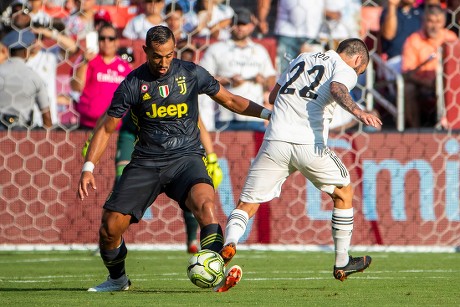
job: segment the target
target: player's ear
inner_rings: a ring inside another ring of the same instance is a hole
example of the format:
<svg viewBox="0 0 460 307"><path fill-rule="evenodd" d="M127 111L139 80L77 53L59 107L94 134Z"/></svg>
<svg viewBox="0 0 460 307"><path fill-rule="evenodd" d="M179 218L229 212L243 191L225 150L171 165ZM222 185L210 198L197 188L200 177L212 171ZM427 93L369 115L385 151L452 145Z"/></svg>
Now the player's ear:
<svg viewBox="0 0 460 307"><path fill-rule="evenodd" d="M353 59L352 57L353 69L357 72L355 73L360 74L359 70L360 68L363 64L363 56L361 55L354 55Z"/></svg>
<svg viewBox="0 0 460 307"><path fill-rule="evenodd" d="M355 55L355 57L354 61L355 67L359 67L362 63L363 58L362 55L358 54L359 55Z"/></svg>
<svg viewBox="0 0 460 307"><path fill-rule="evenodd" d="M149 50L148 46L144 45L142 45L142 48L145 54L148 54L148 48Z"/></svg>

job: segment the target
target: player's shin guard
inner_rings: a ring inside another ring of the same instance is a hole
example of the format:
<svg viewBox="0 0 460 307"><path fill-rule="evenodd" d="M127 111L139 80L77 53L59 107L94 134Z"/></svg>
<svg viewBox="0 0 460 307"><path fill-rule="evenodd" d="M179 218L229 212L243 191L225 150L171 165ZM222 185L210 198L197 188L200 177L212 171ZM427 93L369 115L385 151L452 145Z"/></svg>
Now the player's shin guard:
<svg viewBox="0 0 460 307"><path fill-rule="evenodd" d="M200 234L200 244L202 249L208 249L213 251L218 252L220 251L223 245L223 234L221 226L218 224L209 224L202 228Z"/></svg>
<svg viewBox="0 0 460 307"><path fill-rule="evenodd" d="M246 230L249 218L247 213L243 210L238 209L234 209L230 215L227 222L225 237L225 241L224 244L234 243L237 244L242 236L243 236Z"/></svg>
<svg viewBox="0 0 460 307"><path fill-rule="evenodd" d="M352 236L353 224L353 208L347 209L342 209L334 208L332 215L332 236L334 241L335 249L335 265L338 267L342 267L348 265L349 257L348 253Z"/></svg>
<svg viewBox="0 0 460 307"><path fill-rule="evenodd" d="M105 250L101 249L100 254L103 261L109 272L110 278L115 279L119 278L125 274L125 260L128 252L125 244L123 238L119 247L115 249L111 250Z"/></svg>

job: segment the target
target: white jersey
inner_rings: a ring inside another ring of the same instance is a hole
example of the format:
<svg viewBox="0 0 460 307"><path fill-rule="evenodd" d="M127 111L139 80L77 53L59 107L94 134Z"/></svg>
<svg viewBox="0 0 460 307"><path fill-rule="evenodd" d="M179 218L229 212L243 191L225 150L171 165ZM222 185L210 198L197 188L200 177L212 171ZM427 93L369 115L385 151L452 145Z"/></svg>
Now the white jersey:
<svg viewBox="0 0 460 307"><path fill-rule="evenodd" d="M320 144L327 145L327 141L330 123L337 104L330 93L330 83L334 81L343 84L350 90L357 84L357 74L350 66L345 63L335 51L330 50L324 53L303 53L290 63L289 69L280 77L277 83L282 86L276 97L271 118L265 136L265 140L272 140L283 141L298 144Z"/></svg>

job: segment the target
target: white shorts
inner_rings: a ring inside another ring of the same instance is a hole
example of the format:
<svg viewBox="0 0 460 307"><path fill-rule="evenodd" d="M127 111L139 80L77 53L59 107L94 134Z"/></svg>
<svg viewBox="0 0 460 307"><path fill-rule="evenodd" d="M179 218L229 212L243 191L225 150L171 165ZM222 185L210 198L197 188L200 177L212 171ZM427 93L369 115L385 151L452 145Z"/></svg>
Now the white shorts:
<svg viewBox="0 0 460 307"><path fill-rule="evenodd" d="M264 140L257 156L250 167L247 178L240 197L241 201L248 203L261 203L269 201L280 195L282 185L290 174L298 170L313 184L319 189L329 194L333 193L335 187L342 187L350 184L350 178L349 173L344 165L334 152L327 147L318 147L318 145L311 145L295 144L279 141L272 141Z"/></svg>

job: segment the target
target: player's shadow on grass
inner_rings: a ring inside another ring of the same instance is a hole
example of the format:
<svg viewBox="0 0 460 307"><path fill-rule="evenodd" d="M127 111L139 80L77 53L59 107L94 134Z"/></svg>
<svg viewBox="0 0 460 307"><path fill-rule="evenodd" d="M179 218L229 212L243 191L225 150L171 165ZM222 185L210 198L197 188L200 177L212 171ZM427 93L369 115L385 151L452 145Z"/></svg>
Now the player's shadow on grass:
<svg viewBox="0 0 460 307"><path fill-rule="evenodd" d="M70 291L74 292L81 291L85 291L88 289L78 288L70 288L72 287L67 288L63 287L45 288L23 288L25 287L17 288L1 288L0 286L0 292L37 292L56 291Z"/></svg>
<svg viewBox="0 0 460 307"><path fill-rule="evenodd" d="M212 290L210 289L194 289L190 290L178 289L174 290L174 289L167 290L149 289L129 289L131 290L125 292L133 293L146 294L144 293L157 294L192 294L196 293L197 294L201 294L204 292L212 292Z"/></svg>

